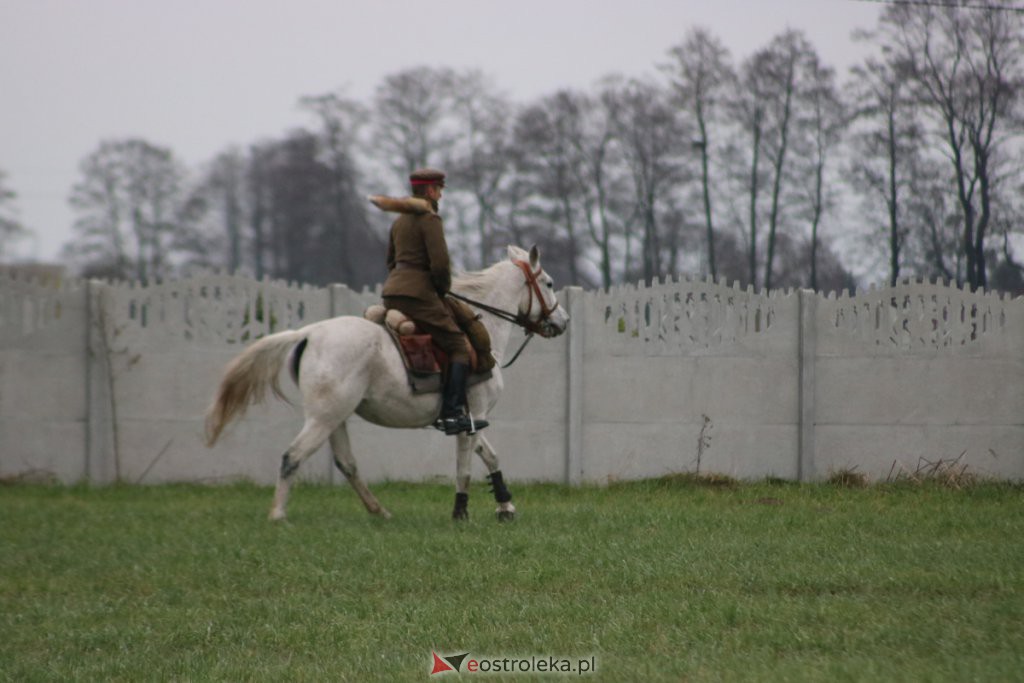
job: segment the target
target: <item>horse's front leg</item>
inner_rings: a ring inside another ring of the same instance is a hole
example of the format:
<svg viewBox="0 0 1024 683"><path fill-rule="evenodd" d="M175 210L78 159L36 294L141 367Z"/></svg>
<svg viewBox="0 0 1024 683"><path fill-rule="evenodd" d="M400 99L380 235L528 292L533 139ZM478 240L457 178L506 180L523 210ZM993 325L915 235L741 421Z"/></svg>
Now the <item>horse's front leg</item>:
<svg viewBox="0 0 1024 683"><path fill-rule="evenodd" d="M489 471L488 478L491 484L493 494L497 503L496 516L499 521L510 521L514 519L516 514L516 509L512 501L512 497L505 483L500 468L496 452L485 437L479 434L476 437L475 450Z"/></svg>
<svg viewBox="0 0 1024 683"><path fill-rule="evenodd" d="M468 521L468 492L471 476L471 458L474 442L477 436L462 433L457 436L456 469L456 491L452 519L458 521Z"/></svg>

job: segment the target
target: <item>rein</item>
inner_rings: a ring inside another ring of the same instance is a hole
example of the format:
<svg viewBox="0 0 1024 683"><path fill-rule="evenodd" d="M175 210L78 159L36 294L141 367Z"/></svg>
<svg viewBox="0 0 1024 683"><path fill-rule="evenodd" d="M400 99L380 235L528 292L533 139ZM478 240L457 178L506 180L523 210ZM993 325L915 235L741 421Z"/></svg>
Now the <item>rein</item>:
<svg viewBox="0 0 1024 683"><path fill-rule="evenodd" d="M485 311L497 317L517 325L525 327L520 320L520 316L512 314L506 311L488 305L449 291L447 295L462 302ZM505 369L511 366L518 358L534 335L534 331L529 330L525 339L511 359L500 367Z"/></svg>
<svg viewBox="0 0 1024 683"><path fill-rule="evenodd" d="M522 270L526 278L530 299L526 309L527 313L512 313L471 299L450 291L447 295L513 324L525 329L528 333L522 344L510 360L502 366L503 370L516 361L534 335L549 336L544 331L541 324L548 319L555 309L548 306L542 295L537 279L541 271L533 272L525 261L515 259L513 263ZM532 308L535 295L541 306L541 314L538 320L529 320L529 312Z"/></svg>

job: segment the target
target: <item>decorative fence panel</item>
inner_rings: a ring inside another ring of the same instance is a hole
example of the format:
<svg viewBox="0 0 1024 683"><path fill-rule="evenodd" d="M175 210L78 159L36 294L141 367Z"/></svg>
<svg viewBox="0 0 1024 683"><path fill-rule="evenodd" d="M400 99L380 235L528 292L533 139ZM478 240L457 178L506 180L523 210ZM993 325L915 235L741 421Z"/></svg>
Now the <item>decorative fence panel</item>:
<svg viewBox="0 0 1024 683"><path fill-rule="evenodd" d="M798 301L794 293L759 294L702 281L683 281L646 287L625 287L584 295L581 310L585 320L583 393L583 480L600 482L689 471L727 472L745 477L775 476L797 478L795 453L798 447L798 367L796 327L786 323L797 318Z"/></svg>
<svg viewBox="0 0 1024 683"><path fill-rule="evenodd" d="M972 471L1000 477L1024 478L1024 299L1009 300L993 294L973 293L938 284L918 283L865 292L856 296L818 298L816 319L817 339L815 402L817 467L823 472L852 467L877 477L917 468L923 463L961 459Z"/></svg>

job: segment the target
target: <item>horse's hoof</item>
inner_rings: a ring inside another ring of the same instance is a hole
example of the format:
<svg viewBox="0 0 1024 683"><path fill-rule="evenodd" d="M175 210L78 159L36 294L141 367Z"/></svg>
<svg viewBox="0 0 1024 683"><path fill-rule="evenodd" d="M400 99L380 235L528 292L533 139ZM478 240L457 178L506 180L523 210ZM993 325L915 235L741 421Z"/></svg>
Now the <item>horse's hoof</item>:
<svg viewBox="0 0 1024 683"><path fill-rule="evenodd" d="M276 509L272 509L268 515L268 519L273 522L282 521L286 520L286 513L282 510Z"/></svg>
<svg viewBox="0 0 1024 683"><path fill-rule="evenodd" d="M464 492L457 492L455 496L455 501L452 514L452 519L456 521L468 521L469 517L468 512L468 493Z"/></svg>
<svg viewBox="0 0 1024 683"><path fill-rule="evenodd" d="M373 512L374 515L382 519L391 519L392 515L387 509L382 507L377 510Z"/></svg>

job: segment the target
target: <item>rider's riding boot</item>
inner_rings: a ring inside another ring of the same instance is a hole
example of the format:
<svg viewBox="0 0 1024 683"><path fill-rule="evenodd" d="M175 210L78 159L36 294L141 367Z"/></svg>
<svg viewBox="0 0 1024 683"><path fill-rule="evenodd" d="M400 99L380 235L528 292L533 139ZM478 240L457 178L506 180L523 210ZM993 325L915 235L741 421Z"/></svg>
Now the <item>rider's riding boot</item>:
<svg viewBox="0 0 1024 683"><path fill-rule="evenodd" d="M465 363L456 362L450 365L448 379L443 391L441 416L435 424L437 428L444 431L446 435L453 435L465 432L471 434L486 427L489 423L484 420L473 420L467 411L466 388L466 382L469 372L469 366Z"/></svg>

